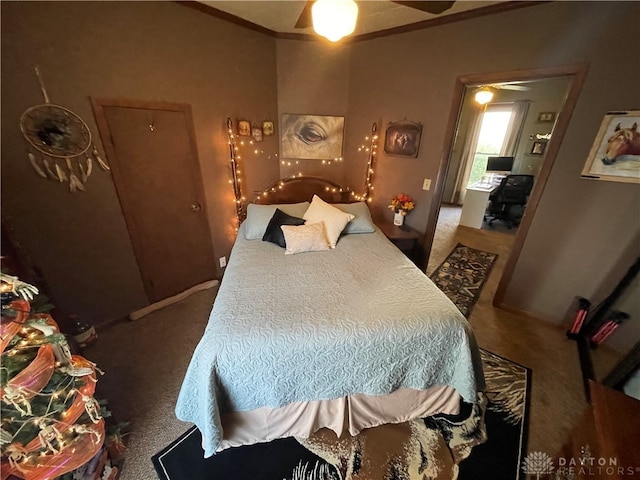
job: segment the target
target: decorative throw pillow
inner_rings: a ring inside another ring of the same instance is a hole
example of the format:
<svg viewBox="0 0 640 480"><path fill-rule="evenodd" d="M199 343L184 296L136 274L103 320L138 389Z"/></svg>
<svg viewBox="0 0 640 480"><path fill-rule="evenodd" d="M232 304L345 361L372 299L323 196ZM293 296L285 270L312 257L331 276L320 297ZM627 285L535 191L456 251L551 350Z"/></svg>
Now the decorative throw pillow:
<svg viewBox="0 0 640 480"><path fill-rule="evenodd" d="M283 225L281 228L285 238L286 246L285 255L319 251L326 251L330 249L326 236L324 224L321 222L307 225L293 226Z"/></svg>
<svg viewBox="0 0 640 480"><path fill-rule="evenodd" d="M262 205L256 204L249 204L247 207L247 217L244 223L244 229L245 239L249 240L260 239L264 236L267 227L276 209L278 208L287 214L295 217L302 218L309 205L309 201L293 204Z"/></svg>
<svg viewBox="0 0 640 480"><path fill-rule="evenodd" d="M326 234L331 248L335 248L338 239L348 222L352 220L354 216L328 204L315 194L311 204L303 216L307 225L319 222L323 222L325 227Z"/></svg>
<svg viewBox="0 0 640 480"><path fill-rule="evenodd" d="M333 204L333 206L347 213L354 215L355 218L348 223L342 233L345 234L370 233L374 232L376 228L373 222L368 205L364 202L355 202L357 203L341 204Z"/></svg>
<svg viewBox="0 0 640 480"><path fill-rule="evenodd" d="M275 212L270 221L261 240L275 243L284 249L286 245L285 240L281 227L283 225L299 226L305 223L304 219L292 216L287 214L278 208L276 208Z"/></svg>

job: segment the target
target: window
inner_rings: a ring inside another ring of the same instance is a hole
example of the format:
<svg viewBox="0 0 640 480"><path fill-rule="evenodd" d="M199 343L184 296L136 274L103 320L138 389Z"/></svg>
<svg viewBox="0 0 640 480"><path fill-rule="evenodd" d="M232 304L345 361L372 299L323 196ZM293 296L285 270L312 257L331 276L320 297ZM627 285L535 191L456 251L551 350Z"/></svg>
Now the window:
<svg viewBox="0 0 640 480"><path fill-rule="evenodd" d="M472 164L467 184L468 186L480 181L486 171L487 161L488 156L498 156L506 153L504 151L507 138L507 134L512 123L513 113L513 109L512 105L489 105L482 116Z"/></svg>

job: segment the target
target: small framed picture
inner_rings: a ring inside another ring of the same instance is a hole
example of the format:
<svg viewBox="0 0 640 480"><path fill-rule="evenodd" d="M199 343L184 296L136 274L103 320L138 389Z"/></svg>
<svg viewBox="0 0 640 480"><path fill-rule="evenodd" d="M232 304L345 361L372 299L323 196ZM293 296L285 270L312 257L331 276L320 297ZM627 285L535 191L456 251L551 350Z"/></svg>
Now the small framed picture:
<svg viewBox="0 0 640 480"><path fill-rule="evenodd" d="M547 142L543 141L534 141L531 149L530 154L535 155L543 155L546 149Z"/></svg>
<svg viewBox="0 0 640 480"><path fill-rule="evenodd" d="M245 120L238 120L238 133L237 131L238 136L251 136L251 125L249 121Z"/></svg>
<svg viewBox="0 0 640 480"><path fill-rule="evenodd" d="M254 141L258 142L262 142L263 140L263 131L261 127L252 127L251 131L251 135Z"/></svg>
<svg viewBox="0 0 640 480"><path fill-rule="evenodd" d="M262 131L264 136L270 136L274 134L274 125L272 121L263 121L262 126Z"/></svg>
<svg viewBox="0 0 640 480"><path fill-rule="evenodd" d="M391 122L387 128L385 136L384 151L389 155L410 157L417 158L422 132L422 123L407 121L400 122Z"/></svg>
<svg viewBox="0 0 640 480"><path fill-rule="evenodd" d="M556 113L554 112L540 112L538 118L538 122L545 123L549 123L554 122L556 117Z"/></svg>

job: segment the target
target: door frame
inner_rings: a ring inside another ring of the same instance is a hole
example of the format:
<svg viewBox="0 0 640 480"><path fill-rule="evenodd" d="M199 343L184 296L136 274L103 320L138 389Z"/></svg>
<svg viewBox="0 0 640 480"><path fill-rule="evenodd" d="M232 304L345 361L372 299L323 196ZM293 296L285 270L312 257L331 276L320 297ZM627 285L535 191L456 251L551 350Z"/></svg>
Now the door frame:
<svg viewBox="0 0 640 480"><path fill-rule="evenodd" d="M119 165L118 159L105 113L105 107L117 107L147 110L159 110L173 112L181 112L185 115L186 127L190 145L193 152L191 168L197 172L201 172L191 106L188 104L158 101L137 100L120 98L102 98L90 97L96 123L109 164L114 183L129 235L148 301L154 298L154 288L144 257L141 253L144 249L144 241L136 226L134 219L134 208L125 188L124 177ZM215 257L211 240L211 231L207 209L204 185L200 174L196 187L197 194L201 201L201 212L206 226L207 240L211 246L211 256L212 262Z"/></svg>
<svg viewBox="0 0 640 480"><path fill-rule="evenodd" d="M519 226L511 251L507 260L493 300L493 307L516 311L504 303L505 294L511 280L541 198L586 77L588 64L573 64L568 65L498 72L473 74L458 76L455 83L449 118L447 124L432 200L428 213L427 226L423 243L425 254L423 269L425 272L428 263L435 234L451 154L455 141L459 118L465 93L468 87L484 84L491 84L542 79L565 76L570 78L569 88L562 107L558 115L553 134L547 146L547 153L536 179L535 184L528 201L527 208Z"/></svg>

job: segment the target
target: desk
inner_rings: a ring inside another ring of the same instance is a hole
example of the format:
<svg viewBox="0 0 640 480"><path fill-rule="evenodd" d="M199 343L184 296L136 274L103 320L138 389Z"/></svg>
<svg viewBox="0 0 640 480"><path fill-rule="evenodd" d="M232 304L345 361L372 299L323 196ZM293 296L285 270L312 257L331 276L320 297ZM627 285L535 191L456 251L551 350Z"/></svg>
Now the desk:
<svg viewBox="0 0 640 480"><path fill-rule="evenodd" d="M481 228L490 194L498 187L496 185L481 183L476 183L467 188L465 196L459 224L473 228Z"/></svg>

